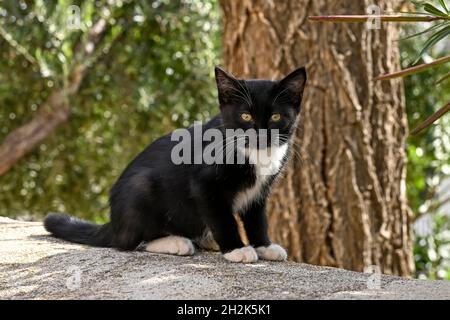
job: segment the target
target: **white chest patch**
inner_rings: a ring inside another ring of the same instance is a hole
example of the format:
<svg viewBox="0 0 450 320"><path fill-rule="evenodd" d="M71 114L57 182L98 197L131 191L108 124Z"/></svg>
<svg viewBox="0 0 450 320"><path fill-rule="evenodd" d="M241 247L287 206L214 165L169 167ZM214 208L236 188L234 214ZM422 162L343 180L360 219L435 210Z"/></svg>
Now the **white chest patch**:
<svg viewBox="0 0 450 320"><path fill-rule="evenodd" d="M250 162L254 166L256 178L255 184L249 188L241 191L237 194L233 202L233 208L234 212L238 212L246 207L253 202L259 199L262 195L262 189L269 178L280 171L283 163L283 160L286 155L288 147L288 143L281 146L261 150L253 149L246 149L245 153Z"/></svg>

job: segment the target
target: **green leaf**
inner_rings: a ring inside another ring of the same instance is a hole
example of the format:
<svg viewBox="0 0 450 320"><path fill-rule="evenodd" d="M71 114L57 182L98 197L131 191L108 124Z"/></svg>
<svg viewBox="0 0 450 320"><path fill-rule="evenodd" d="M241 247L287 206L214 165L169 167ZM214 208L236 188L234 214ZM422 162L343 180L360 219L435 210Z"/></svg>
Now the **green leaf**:
<svg viewBox="0 0 450 320"><path fill-rule="evenodd" d="M425 3L423 6L424 10L436 16L443 17L448 17L448 15L444 12L441 11L437 8L431 4L429 3Z"/></svg>
<svg viewBox="0 0 450 320"><path fill-rule="evenodd" d="M417 58L414 62L413 65L417 64L422 56L431 48L435 45L441 40L443 39L450 34L450 26L446 26L446 27L440 30L435 33L426 41L424 46Z"/></svg>
<svg viewBox="0 0 450 320"><path fill-rule="evenodd" d="M445 21L434 25L420 32L412 34L412 35L407 36L404 38L403 38L399 40L404 40L411 39L411 38L419 36L429 32L434 31L439 28L446 25L450 25L450 22Z"/></svg>
<svg viewBox="0 0 450 320"><path fill-rule="evenodd" d="M443 8L446 12L448 14L450 13L446 5L444 0L439 0L439 2Z"/></svg>

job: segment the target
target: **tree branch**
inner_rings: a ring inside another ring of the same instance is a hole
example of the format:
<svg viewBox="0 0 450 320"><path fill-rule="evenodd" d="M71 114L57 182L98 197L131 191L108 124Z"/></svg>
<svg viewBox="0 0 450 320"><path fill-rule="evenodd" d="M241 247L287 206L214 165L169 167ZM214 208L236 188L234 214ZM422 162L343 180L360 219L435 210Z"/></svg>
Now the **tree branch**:
<svg viewBox="0 0 450 320"><path fill-rule="evenodd" d="M408 16L404 15L330 15L328 16L309 16L308 19L315 22L333 22L354 23L358 23L365 22L369 21L373 19L378 19L382 22L429 22L441 20L448 20L449 18L430 16L432 15L422 15L424 16L412 15Z"/></svg>
<svg viewBox="0 0 450 320"><path fill-rule="evenodd" d="M75 48L75 55L78 59L69 77L69 81L66 87L55 89L47 100L39 109L31 121L9 133L0 147L0 177L4 174L20 160L24 156L32 151L56 129L60 125L68 120L70 116L70 109L67 103L68 98L77 93L82 82L86 74L87 66L84 62L95 53L96 46L103 38L107 30L108 25L106 20L101 18L94 24L85 40L87 41L83 41Z"/></svg>
<svg viewBox="0 0 450 320"><path fill-rule="evenodd" d="M428 118L411 132L412 135L415 135L419 133L430 126L445 114L450 111L450 101L448 104L440 109Z"/></svg>
<svg viewBox="0 0 450 320"><path fill-rule="evenodd" d="M394 79L392 78L404 77L413 74L421 72L433 67L449 62L450 62L450 55L437 59L434 61L430 63L423 64L409 68L399 71L379 76L374 79L376 81Z"/></svg>

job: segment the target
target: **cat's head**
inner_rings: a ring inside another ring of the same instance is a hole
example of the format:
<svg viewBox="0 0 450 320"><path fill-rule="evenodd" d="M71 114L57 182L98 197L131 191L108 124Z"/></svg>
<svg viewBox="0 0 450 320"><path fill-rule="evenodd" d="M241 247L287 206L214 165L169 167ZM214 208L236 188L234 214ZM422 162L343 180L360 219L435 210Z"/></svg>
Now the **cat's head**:
<svg viewBox="0 0 450 320"><path fill-rule="evenodd" d="M295 70L280 81L258 80L245 80L237 79L233 76L217 66L215 72L218 91L218 95L223 124L226 129L244 129L242 130L254 129L258 132L263 132L259 129L266 129L269 136L269 145L270 141L271 132L278 132L281 143L286 142L293 133L301 107L303 93L307 78L306 71L304 67Z"/></svg>

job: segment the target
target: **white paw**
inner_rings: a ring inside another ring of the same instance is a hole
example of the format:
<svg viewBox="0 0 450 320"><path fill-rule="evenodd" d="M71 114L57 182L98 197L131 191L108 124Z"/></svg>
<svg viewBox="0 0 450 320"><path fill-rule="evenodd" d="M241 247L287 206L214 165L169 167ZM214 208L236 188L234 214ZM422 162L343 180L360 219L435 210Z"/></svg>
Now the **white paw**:
<svg viewBox="0 0 450 320"><path fill-rule="evenodd" d="M188 255L192 255L196 252L193 244L191 240L187 238L176 236L168 236L166 237L157 239L152 241L148 243L145 250L149 252L156 253L179 255L184 256Z"/></svg>
<svg viewBox="0 0 450 320"><path fill-rule="evenodd" d="M279 261L283 261L287 260L287 251L277 244L272 244L266 247L262 246L255 249L259 258L265 260Z"/></svg>
<svg viewBox="0 0 450 320"><path fill-rule="evenodd" d="M226 260L233 262L239 262L248 263L255 262L258 260L258 256L254 248L250 246L246 246L248 247L244 247L236 249L223 255Z"/></svg>

